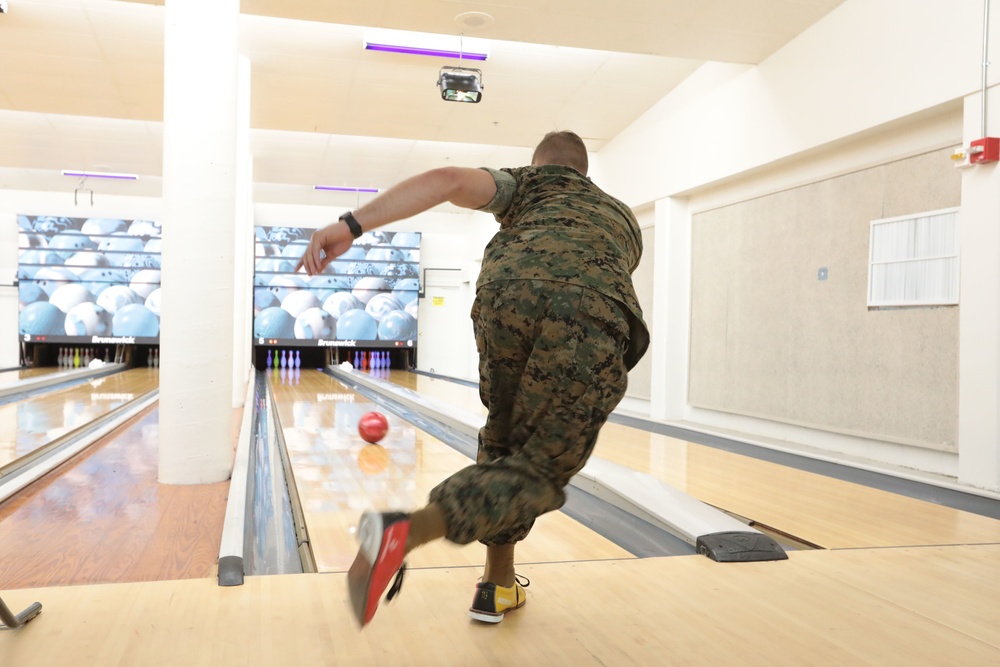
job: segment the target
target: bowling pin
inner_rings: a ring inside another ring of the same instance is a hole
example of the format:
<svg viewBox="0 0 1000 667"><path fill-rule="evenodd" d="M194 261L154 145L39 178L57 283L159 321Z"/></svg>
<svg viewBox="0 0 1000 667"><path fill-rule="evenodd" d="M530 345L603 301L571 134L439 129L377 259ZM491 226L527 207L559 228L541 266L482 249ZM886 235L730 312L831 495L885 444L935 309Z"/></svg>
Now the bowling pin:
<svg viewBox="0 0 1000 667"><path fill-rule="evenodd" d="M147 359L147 365L150 369L153 365L153 351L151 348L148 352Z"/></svg>
<svg viewBox="0 0 1000 667"><path fill-rule="evenodd" d="M299 369L301 365L300 351L296 349L295 356L295 369Z"/></svg>
<svg viewBox="0 0 1000 667"><path fill-rule="evenodd" d="M79 348L75 348L74 359L74 367L78 368L80 365L81 360Z"/></svg>
<svg viewBox="0 0 1000 667"><path fill-rule="evenodd" d="M286 368L286 362L287 364L286 355L286 350L281 350L280 366L282 369Z"/></svg>
<svg viewBox="0 0 1000 667"><path fill-rule="evenodd" d="M272 353L270 349L269 349L267 353L266 362L266 368L271 368L272 366Z"/></svg>

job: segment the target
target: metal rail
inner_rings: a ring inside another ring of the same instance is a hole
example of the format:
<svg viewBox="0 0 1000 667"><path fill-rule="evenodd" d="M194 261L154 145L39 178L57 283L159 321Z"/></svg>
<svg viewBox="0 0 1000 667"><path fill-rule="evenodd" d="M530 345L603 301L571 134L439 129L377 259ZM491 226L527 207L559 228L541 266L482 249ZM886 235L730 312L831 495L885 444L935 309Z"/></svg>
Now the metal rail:
<svg viewBox="0 0 1000 667"><path fill-rule="evenodd" d="M17 628L22 626L38 615L41 611L42 607L41 603L37 602L32 603L28 608L15 615L7 606L0 597L0 621L9 628Z"/></svg>

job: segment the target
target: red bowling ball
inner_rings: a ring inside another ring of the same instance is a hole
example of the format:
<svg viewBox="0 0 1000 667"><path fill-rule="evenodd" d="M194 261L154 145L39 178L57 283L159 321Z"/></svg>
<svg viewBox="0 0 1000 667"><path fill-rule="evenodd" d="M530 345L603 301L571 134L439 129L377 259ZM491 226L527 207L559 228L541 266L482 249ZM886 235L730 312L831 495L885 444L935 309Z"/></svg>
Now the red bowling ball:
<svg viewBox="0 0 1000 667"><path fill-rule="evenodd" d="M374 411L366 413L359 419L358 426L358 432L362 439L369 443L377 443L386 435L389 426L386 417L382 414Z"/></svg>

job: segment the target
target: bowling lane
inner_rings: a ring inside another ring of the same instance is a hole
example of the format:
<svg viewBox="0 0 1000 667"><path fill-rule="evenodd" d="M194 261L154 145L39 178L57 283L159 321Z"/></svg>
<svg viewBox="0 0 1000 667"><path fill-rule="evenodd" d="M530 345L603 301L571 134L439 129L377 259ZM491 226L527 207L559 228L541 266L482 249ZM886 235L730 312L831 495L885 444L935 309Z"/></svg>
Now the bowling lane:
<svg viewBox="0 0 1000 667"><path fill-rule="evenodd" d="M397 385L417 392L429 398L446 403L475 414L479 414L485 419L487 412L479 397L478 388L447 380L401 370L391 370L387 380Z"/></svg>
<svg viewBox="0 0 1000 667"><path fill-rule="evenodd" d="M158 384L158 368L136 368L130 370L101 377L67 388L30 397L0 406L0 468L20 458L109 411L156 388Z"/></svg>
<svg viewBox="0 0 1000 667"><path fill-rule="evenodd" d="M212 577L215 573L229 483L174 485L158 483L158 410L152 406L0 505L0 590L39 586L57 586L120 582L155 581ZM126 388L139 394L141 377Z"/></svg>
<svg viewBox="0 0 1000 667"><path fill-rule="evenodd" d="M429 491L446 476L472 463L470 459L317 370L270 372L270 379L318 570L322 572L344 572L350 567L358 547L353 533L360 513L367 508L412 510L425 504ZM628 552L558 511L539 518L530 538L518 547L518 563L556 562L632 558ZM478 543L461 547L442 540L415 551L408 560L410 567L480 566L486 552ZM365 444L356 431L359 416L374 409L384 413L390 422L390 431L378 445Z"/></svg>
<svg viewBox="0 0 1000 667"><path fill-rule="evenodd" d="M21 381L39 377L64 370L57 367L38 367L34 368L27 368L13 369L0 372L0 389L6 388Z"/></svg>
<svg viewBox="0 0 1000 667"><path fill-rule="evenodd" d="M1000 521L890 492L610 422L602 429L594 456L644 472L704 502L826 548L995 543L1000 542ZM392 371L390 381L434 399L484 415L477 388L404 371Z"/></svg>

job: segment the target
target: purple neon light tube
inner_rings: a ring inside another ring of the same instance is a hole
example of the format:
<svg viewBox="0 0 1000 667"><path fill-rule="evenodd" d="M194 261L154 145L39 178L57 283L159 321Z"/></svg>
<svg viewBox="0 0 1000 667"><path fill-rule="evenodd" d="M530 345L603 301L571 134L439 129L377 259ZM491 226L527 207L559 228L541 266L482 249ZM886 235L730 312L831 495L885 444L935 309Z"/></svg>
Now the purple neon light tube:
<svg viewBox="0 0 1000 667"><path fill-rule="evenodd" d="M137 175L131 174L100 172L79 171L69 170L64 170L60 173L65 176L70 176L94 178L102 178L124 180L137 180Z"/></svg>
<svg viewBox="0 0 1000 667"><path fill-rule="evenodd" d="M336 186L316 185L313 189L332 191L358 193L377 193L381 190L377 188L362 188L354 187Z"/></svg>
<svg viewBox="0 0 1000 667"><path fill-rule="evenodd" d="M367 43L365 48L369 50L416 55L420 55L483 61L487 60L487 54L463 52L450 50L399 46L395 45L371 43Z"/></svg>

